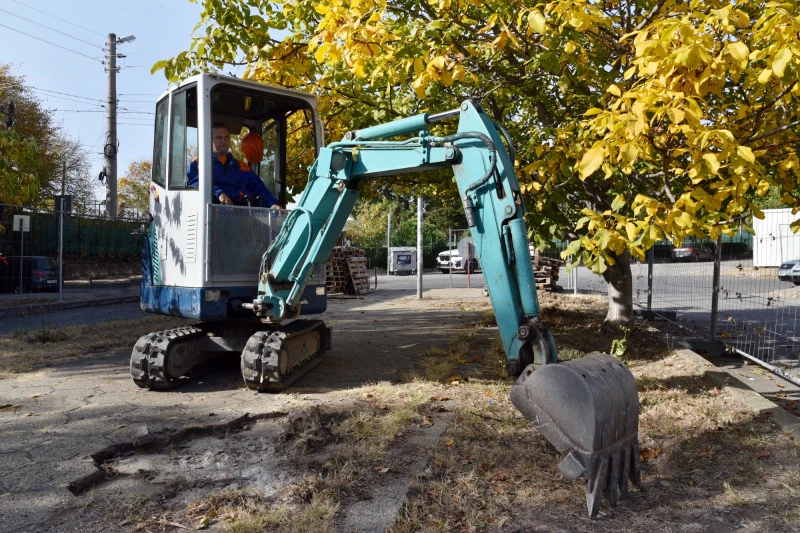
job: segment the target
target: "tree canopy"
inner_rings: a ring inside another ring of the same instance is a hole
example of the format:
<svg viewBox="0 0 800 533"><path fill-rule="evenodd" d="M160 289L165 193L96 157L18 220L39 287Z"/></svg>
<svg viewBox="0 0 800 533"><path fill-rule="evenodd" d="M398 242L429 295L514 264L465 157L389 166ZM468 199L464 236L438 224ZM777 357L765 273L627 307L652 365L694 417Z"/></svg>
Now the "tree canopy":
<svg viewBox="0 0 800 533"><path fill-rule="evenodd" d="M94 195L89 177L90 166L87 152L80 144L66 134L56 122L47 108L37 97L22 77L14 75L10 65L0 65L0 106L13 101L15 110L14 124L10 128L0 125L0 203L52 207L53 194L72 194L75 208L80 209L85 201L93 199Z"/></svg>
<svg viewBox="0 0 800 533"><path fill-rule="evenodd" d="M572 241L567 252L627 292L630 303L629 252L640 259L655 240L716 236L761 213L753 198L778 187L782 205L798 208L798 126L800 122L800 8L796 2L709 0L568 0L512 2L505 0L205 0L203 14L190 50L156 64L171 80L201 71L221 71L232 65L244 66L244 78L318 93L329 139L338 139L347 130L428 110L437 111L455 107L465 98L476 98L516 139L517 171L525 193L531 237L540 247L558 237ZM429 195L451 193L453 181L434 175L410 178Z"/></svg>
<svg viewBox="0 0 800 533"><path fill-rule="evenodd" d="M150 160L146 159L138 159L131 162L123 178L119 180L118 201L119 212L124 216L135 214L140 216L149 212L149 205L150 183L152 171L152 164Z"/></svg>

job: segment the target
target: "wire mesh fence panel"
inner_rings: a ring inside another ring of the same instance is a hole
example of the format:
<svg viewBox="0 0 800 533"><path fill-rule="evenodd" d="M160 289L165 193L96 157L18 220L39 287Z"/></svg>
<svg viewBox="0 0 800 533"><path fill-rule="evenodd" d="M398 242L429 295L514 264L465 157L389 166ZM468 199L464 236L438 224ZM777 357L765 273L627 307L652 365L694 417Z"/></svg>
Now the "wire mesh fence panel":
<svg viewBox="0 0 800 533"><path fill-rule="evenodd" d="M800 268L794 270L800 261L786 252L793 249L790 242L775 242L777 250L783 249L784 253L773 254L771 260L743 253L739 248L722 246L720 266L719 308L716 323L716 338L739 353L760 363L800 384L800 299L800 288L795 285L795 281L800 285Z"/></svg>
<svg viewBox="0 0 800 533"><path fill-rule="evenodd" d="M647 309L649 302L655 312L674 312L676 323L684 328L680 335L685 339L698 338L721 342L740 354L773 370L800 384L800 290L794 283L800 283L800 258L792 257L793 250L800 250L792 236L769 236L760 243L762 250L754 255L754 239L748 234L740 232L735 236L722 238L717 242L685 242L679 246L671 246L667 258L663 248L654 250L652 270L652 298L648 303L648 266L646 262L632 265L634 304ZM718 278L715 284L715 265L718 265ZM773 247L771 252L765 251L766 246Z"/></svg>
<svg viewBox="0 0 800 533"><path fill-rule="evenodd" d="M61 216L54 211L42 209L0 204L0 255L0 292L49 292L58 290L58 265ZM147 219L131 218L120 218L113 220L93 214L77 213L63 218L63 280L86 279L113 279L141 275L141 242L149 223ZM14 217L28 217L29 231L14 231Z"/></svg>

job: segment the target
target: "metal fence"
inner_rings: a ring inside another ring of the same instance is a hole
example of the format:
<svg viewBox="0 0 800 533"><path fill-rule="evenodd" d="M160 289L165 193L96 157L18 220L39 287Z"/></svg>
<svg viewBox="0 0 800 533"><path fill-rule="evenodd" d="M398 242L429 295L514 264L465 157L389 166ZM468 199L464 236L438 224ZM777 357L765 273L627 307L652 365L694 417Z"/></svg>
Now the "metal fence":
<svg viewBox="0 0 800 533"><path fill-rule="evenodd" d="M141 273L141 243L149 223L147 218L120 218L112 220L99 215L75 213L63 219L63 279L110 279L134 276ZM0 204L0 255L0 292L20 291L20 273L22 277L21 285L25 292L51 291L58 288L57 273L54 282L50 271L58 269L59 246L61 242L60 215L52 210L4 204ZM28 217L29 224L28 231L14 231L14 215Z"/></svg>
<svg viewBox="0 0 800 533"><path fill-rule="evenodd" d="M687 258L657 256L657 250L650 254L648 262L632 265L634 303L642 309L651 310L681 327L683 340L713 349L723 347L768 368L800 385L800 287L791 282L778 279L778 266L762 267L753 265L752 238L742 234L739 239L683 244L695 251ZM593 275L595 279L582 284L584 289L603 291L602 279ZM796 279L800 285L800 270ZM705 250L709 253L696 253Z"/></svg>

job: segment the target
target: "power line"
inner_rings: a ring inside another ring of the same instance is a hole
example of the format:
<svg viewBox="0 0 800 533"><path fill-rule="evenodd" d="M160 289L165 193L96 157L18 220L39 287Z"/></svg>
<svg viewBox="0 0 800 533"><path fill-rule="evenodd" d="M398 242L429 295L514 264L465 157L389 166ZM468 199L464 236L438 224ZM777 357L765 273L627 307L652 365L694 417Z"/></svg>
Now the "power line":
<svg viewBox="0 0 800 533"><path fill-rule="evenodd" d="M48 13L39 9L35 8L17 0L12 0L16 3L33 10L65 23L95 34L105 38L105 35L90 29L83 27L71 22Z"/></svg>
<svg viewBox="0 0 800 533"><path fill-rule="evenodd" d="M148 95L153 96L158 96L162 93L121 93L117 95L120 96L125 96L129 95L142 96Z"/></svg>
<svg viewBox="0 0 800 533"><path fill-rule="evenodd" d="M40 23L36 21L14 13L4 9L0 8L0 12L3 12L31 23L46 29L60 34L97 48L103 50L103 47L98 45L71 35Z"/></svg>
<svg viewBox="0 0 800 533"><path fill-rule="evenodd" d="M33 87L29 87L31 90L49 93L77 98L94 101L98 102L102 102L103 100L99 98L94 98L77 95L55 91L44 89L37 88Z"/></svg>
<svg viewBox="0 0 800 533"><path fill-rule="evenodd" d="M16 29L2 24L0 26L22 34L62 49L76 54L102 63L101 59L87 55L54 43L40 38L22 31Z"/></svg>

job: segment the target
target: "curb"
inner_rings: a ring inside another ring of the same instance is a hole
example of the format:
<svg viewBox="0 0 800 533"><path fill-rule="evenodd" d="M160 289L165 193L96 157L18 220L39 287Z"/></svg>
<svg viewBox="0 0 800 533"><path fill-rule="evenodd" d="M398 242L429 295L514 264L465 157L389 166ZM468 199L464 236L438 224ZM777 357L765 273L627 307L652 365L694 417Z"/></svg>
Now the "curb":
<svg viewBox="0 0 800 533"><path fill-rule="evenodd" d="M33 304L26 306L15 307L4 309L0 309L0 318L42 314L58 311L72 309L103 306L124 303L135 303L140 301L140 295L130 295L128 296L102 298L96 299L59 302L46 304Z"/></svg>
<svg viewBox="0 0 800 533"><path fill-rule="evenodd" d="M752 409L760 413L771 413L771 417L778 427L790 433L796 438L800 438L800 418L793 415L749 387L749 385L725 369L715 366L697 353L687 349L679 349L676 353L699 370L719 387L728 391L740 399Z"/></svg>

